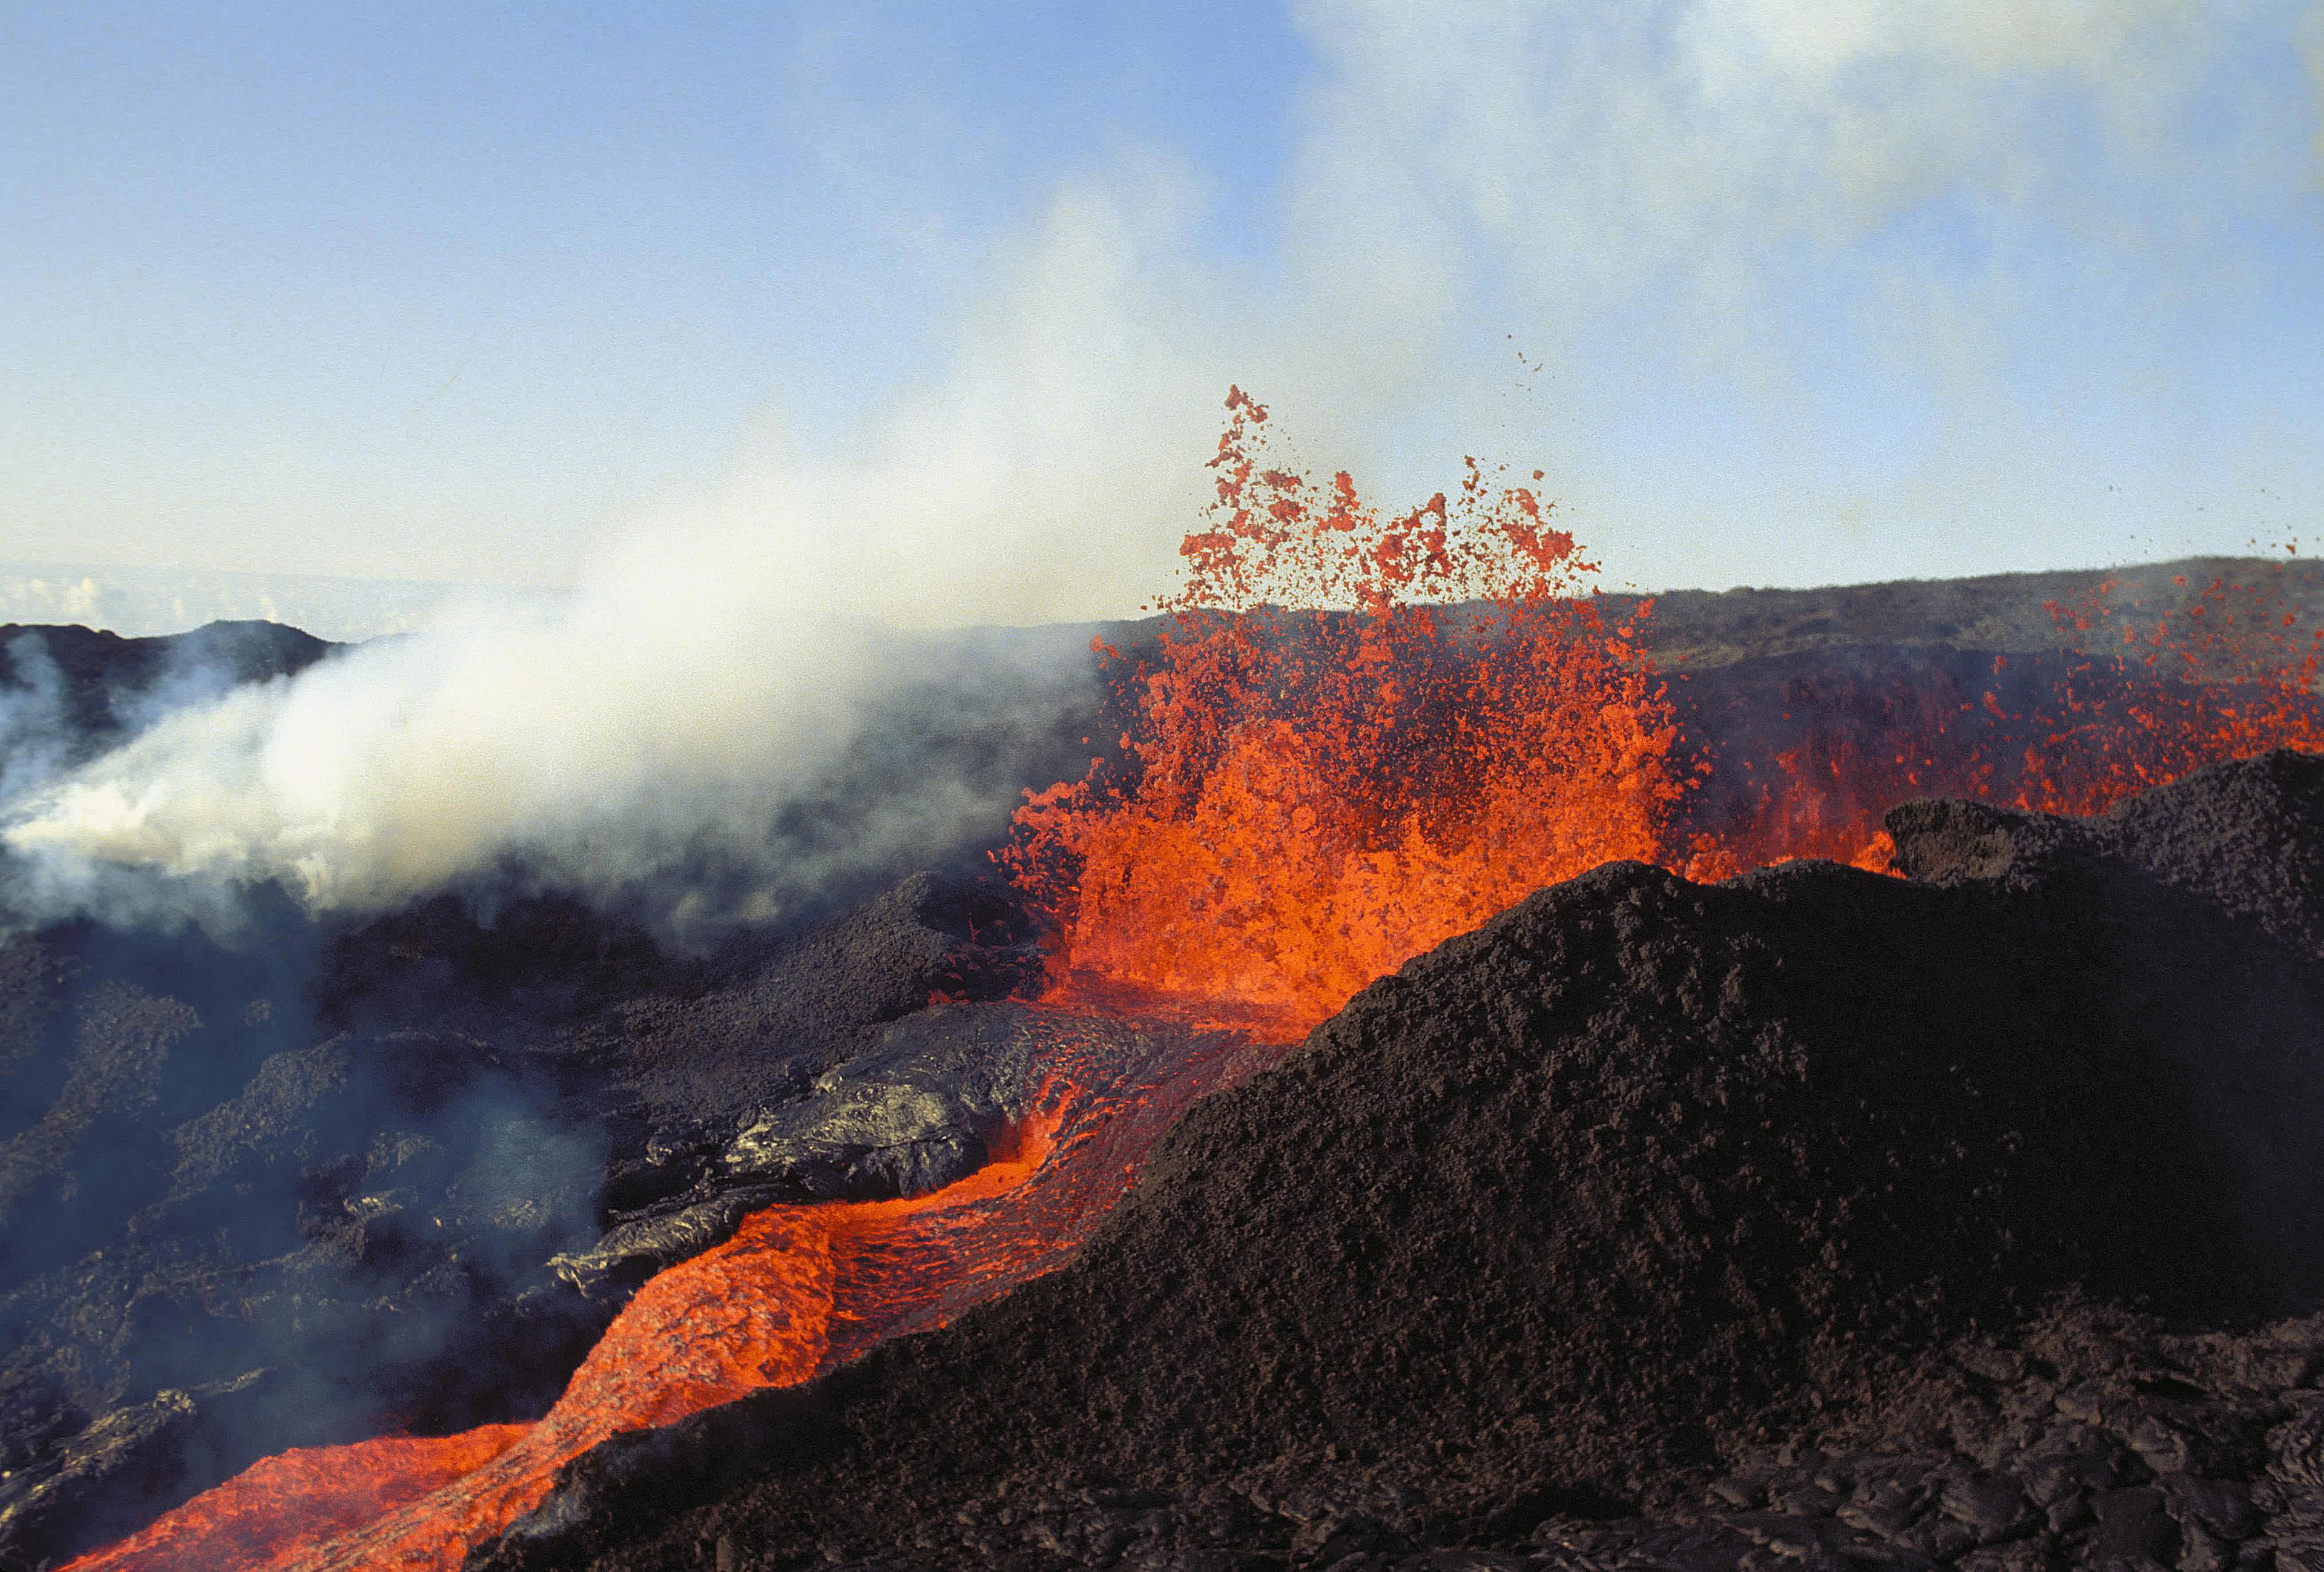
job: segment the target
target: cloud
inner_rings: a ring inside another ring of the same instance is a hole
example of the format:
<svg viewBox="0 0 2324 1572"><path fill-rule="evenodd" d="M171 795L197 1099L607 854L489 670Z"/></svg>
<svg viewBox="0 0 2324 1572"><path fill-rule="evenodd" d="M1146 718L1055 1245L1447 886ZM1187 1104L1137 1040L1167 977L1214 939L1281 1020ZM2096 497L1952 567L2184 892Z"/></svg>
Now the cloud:
<svg viewBox="0 0 2324 1572"><path fill-rule="evenodd" d="M1305 7L1326 60L1302 200L1314 211L1339 194L1354 227L1475 257L1475 273L1508 273L1554 310L1579 310L1673 286L1725 305L1806 246L1829 253L1860 241L1906 212L1941 201L2064 226L2096 219L2076 207L2094 203L2134 229L2166 230L2219 195L2188 177L2195 99L2234 46L2282 21L2248 9L2158 0L1986 0L1934 6L1857 0L1805 7L1767 0L1703 0L1610 5L1570 1L1548 5L1464 4L1418 11L1384 4Z"/></svg>

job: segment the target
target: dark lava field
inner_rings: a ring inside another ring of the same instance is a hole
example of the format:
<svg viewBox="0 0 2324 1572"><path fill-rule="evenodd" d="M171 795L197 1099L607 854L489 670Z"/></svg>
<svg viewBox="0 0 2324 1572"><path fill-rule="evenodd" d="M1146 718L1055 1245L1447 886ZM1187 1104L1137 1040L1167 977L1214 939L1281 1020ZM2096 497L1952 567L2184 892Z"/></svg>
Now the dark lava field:
<svg viewBox="0 0 2324 1572"><path fill-rule="evenodd" d="M613 1438L565 1466L546 1501L467 1558L479 1568L1456 1568L2037 1572L2083 1567L2324 1570L2324 756L2280 752L2208 768L2084 820L1928 798L1885 804L1897 877L1799 860L1711 884L1620 863L1543 891L1371 985L1297 1045L1188 1107L1073 1260L936 1329L895 1339L816 1379ZM1018 791L1076 774L1113 701L1085 666L1030 678L992 632L932 643L928 682L870 733L784 836L843 840L878 811L881 779L943 769L993 804L957 843L795 903L788 918L681 951L640 920L511 880L376 917L318 920L261 889L235 934L16 923L0 950L0 1569L58 1567L284 1448L537 1418L641 1283L730 1237L761 1207L925 1195L979 1170L1038 1092L1020 1001L1043 976L1032 920L985 865ZM1663 598L1655 626L1682 720L1732 759L1769 758L1821 727L1879 730L1890 695L2047 680L2071 644L2041 607L2095 575ZM220 624L173 641L0 628L0 738L14 758L84 758L226 683L272 680L332 654L290 630ZM2138 570L2150 602L2216 563ZM2281 592L2324 609L2324 576L2299 564Z"/></svg>

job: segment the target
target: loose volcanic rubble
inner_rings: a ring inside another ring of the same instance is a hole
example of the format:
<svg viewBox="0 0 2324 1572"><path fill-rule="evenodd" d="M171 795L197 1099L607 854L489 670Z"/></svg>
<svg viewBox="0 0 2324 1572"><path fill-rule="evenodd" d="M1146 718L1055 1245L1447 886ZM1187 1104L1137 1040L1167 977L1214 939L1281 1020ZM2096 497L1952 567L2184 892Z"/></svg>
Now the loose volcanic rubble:
<svg viewBox="0 0 2324 1572"><path fill-rule="evenodd" d="M1194 1105L1075 1261L939 1332L893 1343L818 1381L611 1441L570 1465L543 1507L471 1558L472 1568L767 1567L1962 1567L1983 1572L2130 1563L2218 1572L2324 1549L2324 1321L2300 1318L2324 1290L2324 969L2318 966L2324 759L2281 754L2207 770L2087 824L1956 804L1909 803L1889 818L1906 880L1795 863L1711 887L1618 864L1541 893L1368 989L1276 1069Z"/></svg>

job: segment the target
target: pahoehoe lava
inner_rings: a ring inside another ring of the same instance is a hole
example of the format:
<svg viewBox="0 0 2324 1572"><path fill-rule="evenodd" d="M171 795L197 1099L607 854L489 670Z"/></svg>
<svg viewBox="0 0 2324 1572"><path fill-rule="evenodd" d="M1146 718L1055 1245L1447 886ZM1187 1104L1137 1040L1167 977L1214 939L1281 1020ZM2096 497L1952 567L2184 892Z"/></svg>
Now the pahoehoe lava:
<svg viewBox="0 0 2324 1572"><path fill-rule="evenodd" d="M1703 886L1641 865L1610 865L1537 895L1368 988L1277 1068L1194 1106L1074 1262L938 1332L894 1343L821 1380L611 1442L574 1463L539 1512L470 1558L475 1568L880 1566L1716 1566L2156 1561L2193 1571L2301 1556L2321 1522L2324 1326L2269 1320L2317 1304L2324 1194L2323 974L2324 759L2282 753L2209 769L2089 822L1923 801L1890 814L1904 881L1805 862Z"/></svg>

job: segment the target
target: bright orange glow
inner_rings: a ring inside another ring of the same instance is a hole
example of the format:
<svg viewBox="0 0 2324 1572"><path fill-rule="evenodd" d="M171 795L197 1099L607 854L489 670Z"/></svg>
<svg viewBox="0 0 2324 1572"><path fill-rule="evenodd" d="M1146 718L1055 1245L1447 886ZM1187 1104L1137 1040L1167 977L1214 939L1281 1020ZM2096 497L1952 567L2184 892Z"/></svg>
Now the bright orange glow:
<svg viewBox="0 0 2324 1572"><path fill-rule="evenodd" d="M1669 757L1675 735L1661 690L1624 626L1608 626L1586 592L1593 569L1528 486L1492 487L1472 460L1459 492L1389 520L1362 504L1345 473L1325 489L1266 460L1264 409L1236 391L1217 458L1218 495L1210 527L1186 538L1187 585L1167 600L1158 661L1119 673L1136 718L1119 763L1030 797L1005 864L1053 921L1056 980L1069 992L1118 986L1269 1010L1305 1026L1333 1012L1361 985L1536 889L1614 858L1655 856L1679 785Z"/></svg>
<svg viewBox="0 0 2324 1572"><path fill-rule="evenodd" d="M1265 1010L1302 1029L1330 1013L1362 985L1536 890L1617 857L1653 860L1702 880L1804 855L1889 872L1886 809L1914 796L1957 796L2084 815L2210 763L2281 746L2324 748L2316 680L2324 631L2308 632L2269 586L2212 585L2190 606L2157 615L2112 603L2114 585L2052 613L2069 644L2118 632L2128 652L1995 660L1982 687L1944 671L1878 686L1808 676L1780 716L1755 716L1742 735L1683 736L1648 659L1651 604L1628 624L1610 624L1586 592L1594 571L1531 487L1489 485L1472 459L1458 492L1388 520L1363 504L1346 473L1323 488L1269 458L1265 410L1235 390L1216 458L1218 498L1208 525L1185 539L1186 583L1164 601L1158 653L1149 666L1101 645L1130 720L1116 755L1028 799L1002 863L1052 926L1052 997L1101 997L1125 989Z"/></svg>
<svg viewBox="0 0 2324 1572"><path fill-rule="evenodd" d="M466 1552L541 1502L557 1466L619 1431L669 1424L756 1390L799 1383L896 1335L944 1325L966 1308L1064 1261L1120 1196L1151 1142L1189 1099L1254 1068L1236 1039L1174 1033L1175 1053L1140 1063L1135 1040L1110 1033L1104 1022L1035 1012L1056 1077L983 1170L938 1192L898 1201L774 1207L752 1215L731 1241L653 1277L621 1313L545 1419L434 1438L394 1438L346 1447L295 1450L262 1462L114 1546L70 1563L69 1572L174 1572L212 1567L287 1572L456 1568Z"/></svg>

